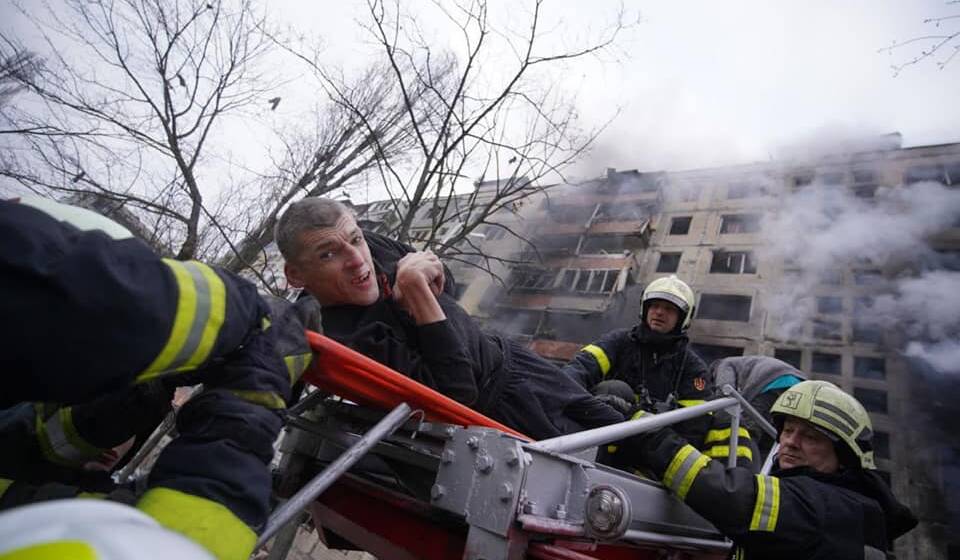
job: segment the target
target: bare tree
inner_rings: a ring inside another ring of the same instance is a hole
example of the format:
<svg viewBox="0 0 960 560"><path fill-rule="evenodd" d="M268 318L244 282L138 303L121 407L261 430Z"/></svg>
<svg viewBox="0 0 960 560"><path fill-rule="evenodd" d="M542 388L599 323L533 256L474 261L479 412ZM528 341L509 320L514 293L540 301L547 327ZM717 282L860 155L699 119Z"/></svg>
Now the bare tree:
<svg viewBox="0 0 960 560"><path fill-rule="evenodd" d="M946 0L945 5L954 5L958 7L957 13L923 19L923 23L932 28L930 32L920 36L894 42L889 46L878 50L878 52L892 54L902 52L910 52L910 49L919 49L919 51L914 51L908 59L891 65L894 76L899 75L904 69L929 59L933 59L938 69L943 70L960 52L960 0Z"/></svg>
<svg viewBox="0 0 960 560"><path fill-rule="evenodd" d="M258 66L271 45L262 32L265 23L250 0L229 3L218 0L107 0L95 2L65 0L42 10L33 5L19 10L41 30L47 53L44 73L15 75L17 84L30 92L30 103L6 115L28 133L16 150L7 150L0 162L1 174L38 193L93 193L141 211L149 219L157 241L181 259L201 256L201 231L206 220L215 222L217 217L205 206L205 193L210 193L210 173L203 172L214 133L228 115L241 115L255 104L266 103L270 86Z"/></svg>
<svg viewBox="0 0 960 560"><path fill-rule="evenodd" d="M562 180L564 170L588 149L599 130L583 131L578 127L576 106L559 85L565 63L600 53L611 47L625 27L622 11L604 32L587 44L565 50L546 52L542 0L534 0L530 5L511 5L512 20L529 8L521 32L493 26L486 0L450 4L435 2L433 8L462 40L458 57L452 50L429 44L416 16L402 12L399 2L391 4L382 0L367 0L368 21L363 25L377 44L406 111L403 126L413 137L415 146L408 158L379 160L378 172L400 219L390 233L402 241L409 238L418 215L428 215L431 225L424 244L449 257L472 255L489 258L469 235L484 224L497 224L500 216L517 210L526 198L542 190L545 179ZM464 196L462 187L467 176L478 177L484 187ZM354 106L333 87L334 93L346 107Z"/></svg>
<svg viewBox="0 0 960 560"><path fill-rule="evenodd" d="M22 82L30 76L36 73L39 66L39 62L36 55L6 37L0 36L0 108L12 97L23 89ZM6 131L0 130L0 134Z"/></svg>

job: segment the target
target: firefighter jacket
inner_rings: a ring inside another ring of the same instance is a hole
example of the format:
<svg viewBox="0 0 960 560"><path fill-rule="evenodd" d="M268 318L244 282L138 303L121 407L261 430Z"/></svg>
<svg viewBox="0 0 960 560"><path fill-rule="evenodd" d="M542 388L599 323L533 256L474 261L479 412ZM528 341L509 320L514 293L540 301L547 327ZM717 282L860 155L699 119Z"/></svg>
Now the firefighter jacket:
<svg viewBox="0 0 960 560"><path fill-rule="evenodd" d="M134 238L116 238L96 229L83 230L29 205L4 200L0 205L0 309L6 319L0 365L10 383L0 397L0 407L35 402L75 405L154 379L169 378L188 386L202 382L206 389L181 409L177 421L179 436L164 450L150 474L147 491L136 505L168 527L187 535L221 558L247 558L252 550L258 529L266 522L271 482L268 467L292 378L299 375L311 355L303 334L305 309L291 307L282 316L273 315L252 284L230 273L193 261L161 260L146 244ZM63 406L36 426L36 435L51 458L74 462L99 446L82 436L72 406Z"/></svg>
<svg viewBox="0 0 960 560"><path fill-rule="evenodd" d="M655 333L642 323L630 329L619 329L608 332L599 339L580 350L564 368L565 372L590 390L603 380L621 380L632 386L638 407L648 412L660 412L683 406L702 404L714 395L714 381L703 361L689 346L685 335ZM731 419L725 412L685 421L677 426L678 432L711 456L717 458L726 457L730 453ZM740 429L737 450L738 464L745 466L760 465L761 461L746 429ZM616 459L613 464L623 467L630 467Z"/></svg>
<svg viewBox="0 0 960 560"><path fill-rule="evenodd" d="M741 467L725 468L723 464L699 452L670 429L663 430L630 438L621 444L633 461L647 468L680 499L733 540L737 548L734 558L750 560L775 558L779 560L855 560L882 558L894 539L913 528L917 522L908 508L897 501L888 487L875 472L859 469L847 469L835 474L818 473L806 467L775 471L770 475L760 475Z"/></svg>
<svg viewBox="0 0 960 560"><path fill-rule="evenodd" d="M381 299L370 306L342 305L324 307L323 326L326 335L365 355L374 359L433 389L536 439L548 438L589 427L595 427L623 421L623 415L599 401L572 380L561 376L557 368L519 345L492 333L482 331L473 319L457 303L453 295L455 288L452 274L446 271L444 290L437 298L447 320L419 326L390 296L390 288L394 282L398 260L413 248L370 232L364 233L380 283Z"/></svg>

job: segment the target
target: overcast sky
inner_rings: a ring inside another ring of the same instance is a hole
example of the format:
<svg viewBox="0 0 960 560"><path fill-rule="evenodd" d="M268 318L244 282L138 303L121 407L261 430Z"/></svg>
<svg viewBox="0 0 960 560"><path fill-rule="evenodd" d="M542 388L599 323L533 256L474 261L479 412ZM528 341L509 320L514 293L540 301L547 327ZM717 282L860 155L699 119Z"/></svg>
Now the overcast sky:
<svg viewBox="0 0 960 560"><path fill-rule="evenodd" d="M932 59L907 68L895 77L890 65L907 61L918 52L917 48L877 52L897 41L960 28L960 17L944 21L941 30L923 21L927 18L960 14L960 3L943 0L725 0L668 0L645 2L624 0L623 5L630 19L641 21L622 35L615 49L557 70L559 84L575 97L584 128L598 127L618 114L598 140L591 154L575 167L572 176L597 176L607 169L673 170L765 160L777 156L779 146L805 140L901 132L906 146L960 141L960 55L942 71ZM357 21L369 20L365 0L271 0L265 4L271 15L308 37L323 40L323 63L359 73L365 68L375 47ZM315 79L288 59L282 69L303 74L282 87L283 102L275 113L263 109L262 122L232 123L224 134L230 153L257 169L263 152L264 124L295 123L310 112L317 97ZM540 41L544 53L561 44L577 44L610 23L621 6L617 0L545 0L544 29L551 30ZM430 0L406 0L401 3L431 35L435 46L457 49L459 36L442 22ZM518 30L528 22L529 0L490 0L492 21ZM0 0L0 26L31 34L13 15L9 0ZM381 197L367 188L367 196Z"/></svg>
<svg viewBox="0 0 960 560"><path fill-rule="evenodd" d="M585 125L599 125L620 108L621 114L601 137L592 155L577 170L584 175L597 175L605 168L674 169L763 160L776 155L778 146L811 138L902 132L905 146L960 141L960 55L943 71L931 60L909 67L895 78L890 65L910 59L918 51L907 49L890 54L877 52L893 42L939 31L926 18L960 13L960 5L938 0L866 0L716 1L666 0L654 2L624 2L625 9L643 20L624 37L619 49L600 61L592 59L565 71L564 84L578 95L578 105ZM319 2L308 0L286 0L274 3L300 30L324 35L329 58L348 66L362 59L364 37L353 20L363 16L365 1ZM589 27L596 30L616 12L620 2L604 0L546 0L545 9L559 29L546 40L562 39ZM415 1L402 3L428 21L431 13L429 2ZM495 10L520 10L521 2L493 0ZM960 18L943 22L948 29L960 29Z"/></svg>

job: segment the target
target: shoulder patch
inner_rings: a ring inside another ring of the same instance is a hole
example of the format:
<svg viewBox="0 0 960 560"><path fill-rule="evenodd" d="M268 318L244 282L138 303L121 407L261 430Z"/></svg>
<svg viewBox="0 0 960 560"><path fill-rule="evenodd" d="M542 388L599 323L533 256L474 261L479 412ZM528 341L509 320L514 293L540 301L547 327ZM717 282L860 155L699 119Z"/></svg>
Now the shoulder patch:
<svg viewBox="0 0 960 560"><path fill-rule="evenodd" d="M699 376L693 379L693 385L697 391L703 391L706 386L706 382L704 378Z"/></svg>

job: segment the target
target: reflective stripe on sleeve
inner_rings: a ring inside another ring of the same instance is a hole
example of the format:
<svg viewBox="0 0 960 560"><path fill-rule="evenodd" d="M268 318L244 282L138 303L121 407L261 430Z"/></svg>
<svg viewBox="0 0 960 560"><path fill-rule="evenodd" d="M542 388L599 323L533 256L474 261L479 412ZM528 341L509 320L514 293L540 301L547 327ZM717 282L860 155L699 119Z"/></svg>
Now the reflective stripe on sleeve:
<svg viewBox="0 0 960 560"><path fill-rule="evenodd" d="M217 502L168 488L156 487L147 491L138 502L137 508L151 516L164 526L185 535L211 552L219 559L247 559L252 552L256 541L256 533L225 506Z"/></svg>
<svg viewBox="0 0 960 560"><path fill-rule="evenodd" d="M780 495L779 478L761 475L756 475L757 487L757 496L749 531L772 532L776 529L780 504Z"/></svg>
<svg viewBox="0 0 960 560"><path fill-rule="evenodd" d="M282 397L277 393L268 391L246 390L229 390L230 393L245 401L262 406L269 409L286 409L286 404Z"/></svg>
<svg viewBox="0 0 960 560"><path fill-rule="evenodd" d="M600 347L593 344L589 344L580 350L590 354L595 358L601 371L602 376L606 377L611 367L610 361L604 350Z"/></svg>
<svg viewBox="0 0 960 560"><path fill-rule="evenodd" d="M670 488L682 499L687 495L697 475L712 459L700 453L692 446L688 444L681 448L674 457L664 474L663 483Z"/></svg>
<svg viewBox="0 0 960 560"><path fill-rule="evenodd" d="M195 261L182 262L170 259L162 259L171 270L178 286L178 299L176 312L171 332L163 348L151 364L135 380L141 382L166 374L195 369L205 362L213 348L225 319L226 309L226 289L222 280L213 269L206 265Z"/></svg>
<svg viewBox="0 0 960 560"><path fill-rule="evenodd" d="M717 442L728 442L732 434L732 431L730 427L723 429L712 429L708 431L705 440L705 444ZM738 431L739 438L752 439L747 429L740 427Z"/></svg>
<svg viewBox="0 0 960 560"><path fill-rule="evenodd" d="M4 495L8 488L12 485L14 481L10 479L0 478L0 499Z"/></svg>
<svg viewBox="0 0 960 560"><path fill-rule="evenodd" d="M0 553L0 559L5 560L60 560L64 559L77 560L97 560L101 558L90 544L76 540L60 540L29 545Z"/></svg>
<svg viewBox="0 0 960 560"><path fill-rule="evenodd" d="M303 354L287 356L284 357L284 361L286 365L291 385L292 385L300 378L302 374L312 361L313 357L312 352Z"/></svg>
<svg viewBox="0 0 960 560"><path fill-rule="evenodd" d="M715 459L722 458L728 458L730 453L730 449L728 445L717 445L711 447L705 451L705 454L710 457ZM737 457L744 457L752 461L753 459L751 447L743 446L737 446Z"/></svg>
<svg viewBox="0 0 960 560"><path fill-rule="evenodd" d="M677 401L678 405L683 407L687 407L699 405L706 403L706 400L698 399L685 399Z"/></svg>
<svg viewBox="0 0 960 560"><path fill-rule="evenodd" d="M58 410L46 420L37 412L35 419L35 426L38 442L45 457L52 463L69 466L76 466L99 456L104 450L91 444L80 436L73 422L72 415L72 408L66 407Z"/></svg>

